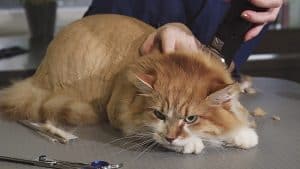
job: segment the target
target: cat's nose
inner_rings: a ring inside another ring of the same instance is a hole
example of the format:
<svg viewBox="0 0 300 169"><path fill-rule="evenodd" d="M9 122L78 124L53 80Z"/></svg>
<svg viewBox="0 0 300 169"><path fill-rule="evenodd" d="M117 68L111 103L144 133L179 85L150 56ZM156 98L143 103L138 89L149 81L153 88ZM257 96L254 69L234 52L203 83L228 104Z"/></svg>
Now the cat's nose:
<svg viewBox="0 0 300 169"><path fill-rule="evenodd" d="M165 137L166 140L170 143L172 143L175 139L176 138L170 137Z"/></svg>

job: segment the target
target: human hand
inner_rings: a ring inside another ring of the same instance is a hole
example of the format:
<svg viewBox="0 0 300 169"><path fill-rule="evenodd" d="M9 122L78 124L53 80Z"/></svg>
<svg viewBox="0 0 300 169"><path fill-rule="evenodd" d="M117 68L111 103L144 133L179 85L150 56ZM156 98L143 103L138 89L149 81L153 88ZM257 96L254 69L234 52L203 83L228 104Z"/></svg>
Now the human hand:
<svg viewBox="0 0 300 169"><path fill-rule="evenodd" d="M197 40L190 30L184 24L178 23L169 23L157 29L158 30L149 35L141 47L140 50L141 55L144 55L150 53L155 49L159 47L162 53L168 53L178 51L190 51L194 52L198 51L201 47L201 43Z"/></svg>
<svg viewBox="0 0 300 169"><path fill-rule="evenodd" d="M249 0L251 3L258 7L266 8L268 10L264 12L259 12L248 10L242 12L241 16L248 21L254 23L258 25L254 27L247 32L244 38L245 41L247 41L255 37L260 33L263 28L267 23L275 21L277 17L281 7L283 3L283 0Z"/></svg>

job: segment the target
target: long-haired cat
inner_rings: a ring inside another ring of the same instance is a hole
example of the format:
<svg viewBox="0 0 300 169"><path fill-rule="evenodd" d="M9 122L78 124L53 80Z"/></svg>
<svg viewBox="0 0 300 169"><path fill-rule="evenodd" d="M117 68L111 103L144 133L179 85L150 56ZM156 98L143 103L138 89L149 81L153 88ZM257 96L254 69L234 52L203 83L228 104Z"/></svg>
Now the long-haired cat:
<svg viewBox="0 0 300 169"><path fill-rule="evenodd" d="M152 27L135 19L117 15L96 15L81 19L71 24L62 30L50 44L44 59L34 75L7 88L2 90L0 96L0 113L8 119L19 120L25 119L42 122L61 122L73 125L90 124L108 119L111 125L121 130L126 134L133 134L137 132L150 132L152 139L164 146L179 152L188 153L200 153L204 147L202 139L221 140L242 148L251 148L259 142L256 132L249 127L247 110L238 102L239 87L232 79L229 73L218 59L206 52L190 53L185 52L179 53L164 54L157 52L141 57L139 53L139 48L149 34L156 30Z"/></svg>

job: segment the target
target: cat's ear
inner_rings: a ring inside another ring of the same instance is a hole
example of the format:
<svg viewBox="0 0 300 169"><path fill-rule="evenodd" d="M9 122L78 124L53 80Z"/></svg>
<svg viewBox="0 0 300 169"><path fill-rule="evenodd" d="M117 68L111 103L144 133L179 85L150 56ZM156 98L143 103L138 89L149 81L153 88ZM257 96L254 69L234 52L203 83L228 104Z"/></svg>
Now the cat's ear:
<svg viewBox="0 0 300 169"><path fill-rule="evenodd" d="M240 92L240 89L239 84L235 83L233 84L231 84L222 89L218 90L215 92L214 92L208 96L207 95L206 101L211 105L223 105L221 104L232 102L230 101L235 100L237 99Z"/></svg>
<svg viewBox="0 0 300 169"><path fill-rule="evenodd" d="M141 74L136 74L137 84L136 82L136 87L142 91L143 92L148 92L153 90L154 88L154 83L156 79L154 75L143 73L139 73Z"/></svg>

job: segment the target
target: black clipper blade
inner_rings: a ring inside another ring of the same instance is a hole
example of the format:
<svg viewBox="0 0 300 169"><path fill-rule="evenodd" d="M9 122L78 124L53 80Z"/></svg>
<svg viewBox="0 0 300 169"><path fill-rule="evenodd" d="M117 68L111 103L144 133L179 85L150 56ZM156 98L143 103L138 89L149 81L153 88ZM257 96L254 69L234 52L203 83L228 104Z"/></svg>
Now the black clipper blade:
<svg viewBox="0 0 300 169"><path fill-rule="evenodd" d="M246 10L253 10L259 12L265 11L268 9L256 7L248 1L250 0L231 0L231 6L225 16L222 23L219 26L215 35L211 41L210 45L208 46L212 51L216 53L224 59L227 66L229 66L231 63L235 54L240 47L244 41L244 36L251 28L256 25L247 21L241 17L241 13Z"/></svg>

